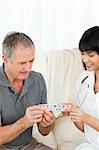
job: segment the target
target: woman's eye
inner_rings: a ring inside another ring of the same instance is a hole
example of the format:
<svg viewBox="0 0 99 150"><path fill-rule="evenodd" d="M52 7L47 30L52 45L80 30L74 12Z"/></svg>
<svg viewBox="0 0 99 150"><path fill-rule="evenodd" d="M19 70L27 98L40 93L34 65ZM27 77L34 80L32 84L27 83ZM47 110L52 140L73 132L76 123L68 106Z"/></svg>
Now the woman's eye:
<svg viewBox="0 0 99 150"><path fill-rule="evenodd" d="M84 55L83 51L82 53L81 51L81 55Z"/></svg>
<svg viewBox="0 0 99 150"><path fill-rule="evenodd" d="M93 57L94 55L93 54L89 54L89 57Z"/></svg>
<svg viewBox="0 0 99 150"><path fill-rule="evenodd" d="M92 57L96 54L94 53L90 53L88 54L90 58L91 57Z"/></svg>
<svg viewBox="0 0 99 150"><path fill-rule="evenodd" d="M82 57L83 56L88 55L90 57L92 57L97 54L95 53L89 53L81 52Z"/></svg>

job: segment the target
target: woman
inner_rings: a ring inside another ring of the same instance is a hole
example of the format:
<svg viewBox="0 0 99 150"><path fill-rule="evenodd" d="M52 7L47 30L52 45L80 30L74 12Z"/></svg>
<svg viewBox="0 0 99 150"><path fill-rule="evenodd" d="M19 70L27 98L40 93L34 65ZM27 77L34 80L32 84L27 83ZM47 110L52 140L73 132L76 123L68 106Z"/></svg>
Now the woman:
<svg viewBox="0 0 99 150"><path fill-rule="evenodd" d="M81 76L77 84L76 92L75 96L76 100L76 106L71 105L71 111L70 109L69 115L71 119L79 129L85 133L86 142L78 146L75 150L98 150L99 148L99 27L97 26L95 26L85 31L80 40L79 44L79 48L80 50L83 63L85 64L86 70ZM64 112L63 115L67 115L67 112Z"/></svg>

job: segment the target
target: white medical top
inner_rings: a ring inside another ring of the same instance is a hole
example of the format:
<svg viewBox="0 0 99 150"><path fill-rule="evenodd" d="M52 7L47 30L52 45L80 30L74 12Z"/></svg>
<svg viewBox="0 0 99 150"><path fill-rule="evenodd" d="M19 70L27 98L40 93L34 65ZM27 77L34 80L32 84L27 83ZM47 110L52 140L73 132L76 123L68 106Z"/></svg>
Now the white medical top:
<svg viewBox="0 0 99 150"><path fill-rule="evenodd" d="M85 110L89 114L99 120L99 93L98 91L95 95L94 89L95 75L95 73L93 72L85 71L81 76L77 84L76 91L76 102L78 106ZM85 136L86 140L91 143L97 148L99 148L99 132L94 129L86 124L84 126Z"/></svg>

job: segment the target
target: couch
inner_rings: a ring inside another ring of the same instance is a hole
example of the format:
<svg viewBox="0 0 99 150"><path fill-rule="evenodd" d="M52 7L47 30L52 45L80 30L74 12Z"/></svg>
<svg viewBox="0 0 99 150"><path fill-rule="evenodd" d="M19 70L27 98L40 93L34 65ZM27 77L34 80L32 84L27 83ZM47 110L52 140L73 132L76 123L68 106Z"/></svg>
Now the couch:
<svg viewBox="0 0 99 150"><path fill-rule="evenodd" d="M47 94L48 103L57 103L64 102L71 103L71 102L75 103L74 95L75 87L76 82L80 75L84 70L81 58L80 53L78 49L65 49L63 50L57 50L40 53L36 53L34 64L32 69L41 73L42 73L46 83L48 95ZM54 113L56 117L56 121L55 126L53 130L50 134L46 136L42 136L38 131L37 127L35 124L33 131L33 136L39 140L41 142L51 147L56 150L73 150L76 146L84 141L84 134L78 129L76 127L73 122L68 118L70 117L63 117L61 113L62 112L54 111Z"/></svg>

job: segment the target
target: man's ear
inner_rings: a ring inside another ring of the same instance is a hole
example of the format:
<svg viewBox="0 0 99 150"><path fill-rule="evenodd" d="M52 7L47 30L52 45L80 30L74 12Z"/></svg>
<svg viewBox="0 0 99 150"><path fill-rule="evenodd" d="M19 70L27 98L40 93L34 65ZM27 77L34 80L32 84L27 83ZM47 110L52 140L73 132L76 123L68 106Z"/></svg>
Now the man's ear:
<svg viewBox="0 0 99 150"><path fill-rule="evenodd" d="M4 63L7 63L7 59L3 54L2 58Z"/></svg>

